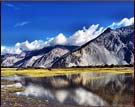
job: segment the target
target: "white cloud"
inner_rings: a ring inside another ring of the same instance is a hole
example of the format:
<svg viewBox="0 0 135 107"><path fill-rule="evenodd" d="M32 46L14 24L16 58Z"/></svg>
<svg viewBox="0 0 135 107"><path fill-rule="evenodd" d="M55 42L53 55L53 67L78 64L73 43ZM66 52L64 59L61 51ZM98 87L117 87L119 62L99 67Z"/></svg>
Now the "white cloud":
<svg viewBox="0 0 135 107"><path fill-rule="evenodd" d="M20 43L19 42L14 45L16 46L12 47L1 46L1 53L3 54L8 53L15 54L19 54L23 51L25 50L26 51L35 50L36 49L40 49L44 47L45 45L46 44L42 41L40 40L38 41L36 40L32 42L31 43L27 41Z"/></svg>
<svg viewBox="0 0 135 107"><path fill-rule="evenodd" d="M30 21L25 21L17 23L13 26L16 28L17 27L21 27L30 23Z"/></svg>
<svg viewBox="0 0 135 107"><path fill-rule="evenodd" d="M111 29L119 28L119 27L133 25L134 23L134 17L131 18L127 19L129 18L124 18L119 22L113 22L109 27L113 28Z"/></svg>
<svg viewBox="0 0 135 107"><path fill-rule="evenodd" d="M22 52L22 50L20 48L14 47L1 46L1 53L2 55L7 53L14 54L18 54Z"/></svg>
<svg viewBox="0 0 135 107"><path fill-rule="evenodd" d="M38 41L36 40L30 43L29 41L26 41L21 43L17 43L16 42L15 47L22 49L20 50L28 50L26 51L31 50L32 50L42 47L43 43L44 45L43 41L38 40L40 41Z"/></svg>
<svg viewBox="0 0 135 107"><path fill-rule="evenodd" d="M110 25L106 27L100 27L100 25L99 24L93 25L91 25L87 30L84 26L83 29L84 30L79 30L74 33L74 34L69 37L67 37L62 33L60 33L56 36L52 38L47 38L46 41L40 40L36 40L32 42L27 41L19 43L19 42L14 45L14 47L11 47L1 46L1 53L3 54L7 53L18 54L22 52L24 50L29 51L33 50L40 49L46 46L59 45L57 44L62 45L78 45L78 46L82 45L87 42L95 38L103 32L107 27L111 27L112 29L121 27L122 26L128 26L134 24L134 17L133 17L129 19L128 18L124 18L119 22L114 22ZM31 23L27 21L20 23L15 26L24 26L26 24Z"/></svg>
<svg viewBox="0 0 135 107"><path fill-rule="evenodd" d="M68 39L69 44L76 45L80 46L81 45L93 39L103 32L104 30L104 28L103 27L99 27L99 24L95 24L97 25L91 25L87 30L84 26L83 29L84 30L79 30L73 34L73 35L69 37L69 41Z"/></svg>
<svg viewBox="0 0 135 107"><path fill-rule="evenodd" d="M62 34L64 33L61 33L59 34L50 42L54 45L66 45L67 43L67 38Z"/></svg>

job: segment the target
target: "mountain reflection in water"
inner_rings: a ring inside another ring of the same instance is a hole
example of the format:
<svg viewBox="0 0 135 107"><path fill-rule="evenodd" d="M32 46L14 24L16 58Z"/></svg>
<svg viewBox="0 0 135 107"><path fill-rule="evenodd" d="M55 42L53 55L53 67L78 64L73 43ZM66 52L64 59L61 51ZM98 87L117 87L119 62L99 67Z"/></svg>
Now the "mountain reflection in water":
<svg viewBox="0 0 135 107"><path fill-rule="evenodd" d="M15 80L16 81L21 83L25 88L25 90L21 92L17 92L16 95L21 96L34 97L45 100L48 100L48 105L84 105L99 106L116 105L114 106L122 105L120 106L131 105L134 101L134 78L133 74L123 74L105 73L81 73L83 74L65 75L61 76L45 77L40 77L35 78L25 77L21 76L20 78Z"/></svg>

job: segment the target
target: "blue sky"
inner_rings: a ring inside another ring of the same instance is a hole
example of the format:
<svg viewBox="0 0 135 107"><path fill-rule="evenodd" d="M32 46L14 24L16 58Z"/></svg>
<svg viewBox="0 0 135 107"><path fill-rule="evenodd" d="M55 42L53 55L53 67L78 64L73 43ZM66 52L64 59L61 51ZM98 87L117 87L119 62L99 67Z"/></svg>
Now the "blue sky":
<svg viewBox="0 0 135 107"><path fill-rule="evenodd" d="M102 26L107 26L111 24L111 23L115 21L115 22L119 21L123 18L129 18L133 17L133 2L2 2L2 45L12 46L13 45L17 42L22 42L26 40L31 41L29 42L36 40L46 40L47 36L49 38L57 35L61 32L68 37L69 36L71 35L76 31L80 29L84 26L88 27L93 24L99 24Z"/></svg>

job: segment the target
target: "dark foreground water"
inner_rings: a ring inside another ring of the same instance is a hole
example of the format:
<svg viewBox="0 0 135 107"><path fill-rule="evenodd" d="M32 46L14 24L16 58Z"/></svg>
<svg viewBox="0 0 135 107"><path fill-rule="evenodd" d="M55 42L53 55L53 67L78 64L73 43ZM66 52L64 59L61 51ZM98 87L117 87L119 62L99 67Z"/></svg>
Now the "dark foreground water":
<svg viewBox="0 0 135 107"><path fill-rule="evenodd" d="M78 105L105 106L110 106L108 105L115 106L126 106L124 107L133 106L134 104L134 78L133 74L123 74L103 73L83 73L81 74L68 75L60 76L46 77L36 78L32 78L24 76L20 76L16 75L8 77L2 77L2 79L6 79L11 80L16 82L16 84L14 84L14 87L21 87L21 86L25 88L25 90L21 92L17 92L13 94L20 96L24 96L32 98L36 98L47 101L47 105Z"/></svg>

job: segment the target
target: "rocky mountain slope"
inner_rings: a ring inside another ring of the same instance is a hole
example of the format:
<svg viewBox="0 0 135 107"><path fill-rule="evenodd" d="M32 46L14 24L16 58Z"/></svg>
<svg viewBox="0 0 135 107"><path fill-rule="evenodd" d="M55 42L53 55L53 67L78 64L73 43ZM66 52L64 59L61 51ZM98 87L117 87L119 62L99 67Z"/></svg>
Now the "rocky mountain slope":
<svg viewBox="0 0 135 107"><path fill-rule="evenodd" d="M63 56L58 60L54 63L52 67L63 67L82 66L88 66L93 65L91 66L100 65L109 65L113 64L114 65L118 65L133 64L134 62L134 25L120 28L113 30L109 28L108 28L101 34L96 38L90 41L83 45L79 48L75 50L70 52Z"/></svg>
<svg viewBox="0 0 135 107"><path fill-rule="evenodd" d="M72 50L78 47L76 46L69 46L55 45L57 46L45 47L43 49L31 51L27 51L20 53L22 54L14 55L6 54L8 55L2 55L1 60L2 58L1 64L2 66L6 66L21 67L26 67L30 66L37 67L50 67L54 61L63 55Z"/></svg>
<svg viewBox="0 0 135 107"><path fill-rule="evenodd" d="M15 54L4 54L6 55L2 55L1 58L1 66L13 66L14 63L18 62L18 61L23 59L25 57L20 55L22 54L19 55Z"/></svg>

